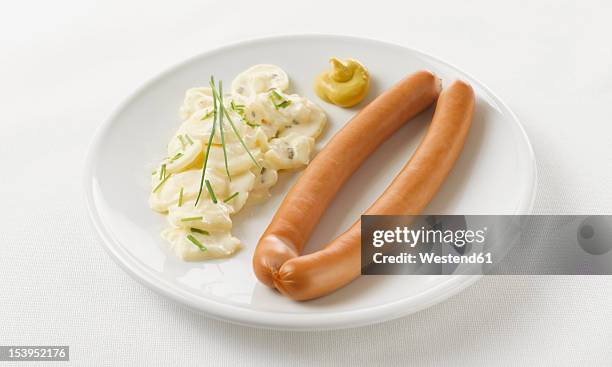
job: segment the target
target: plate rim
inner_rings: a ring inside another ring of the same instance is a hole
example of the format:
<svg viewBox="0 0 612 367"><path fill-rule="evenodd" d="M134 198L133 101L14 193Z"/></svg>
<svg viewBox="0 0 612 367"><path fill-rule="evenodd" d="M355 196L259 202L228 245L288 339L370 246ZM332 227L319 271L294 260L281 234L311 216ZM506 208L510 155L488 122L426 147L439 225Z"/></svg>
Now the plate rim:
<svg viewBox="0 0 612 367"><path fill-rule="evenodd" d="M122 252L122 246L102 219L96 205L94 194L95 179L93 167L104 140L105 133L119 114L143 92L155 83L190 63L216 53L222 53L230 49L289 39L306 39L319 38L372 43L387 47L392 47L406 50L442 64L471 80L492 97L496 103L518 127L523 140L526 144L528 159L531 166L529 193L524 194L517 206L517 214L531 214L535 200L538 180L535 153L523 125L511 109L488 86L453 64L414 48L378 39L338 34L304 33L268 36L252 38L226 44L197 54L177 63L154 75L125 97L104 122L96 129L88 149L85 161L83 180L86 206L89 217L102 241L103 248L120 267L134 279L157 293L206 316L240 325L270 329L303 331L353 328L387 321L414 313L439 303L459 293L480 279L483 275L452 275L449 279L415 296L407 297L388 303L355 310L298 314L294 313L254 310L196 296L185 290L175 287L169 282L160 278L142 264L132 259L132 255Z"/></svg>

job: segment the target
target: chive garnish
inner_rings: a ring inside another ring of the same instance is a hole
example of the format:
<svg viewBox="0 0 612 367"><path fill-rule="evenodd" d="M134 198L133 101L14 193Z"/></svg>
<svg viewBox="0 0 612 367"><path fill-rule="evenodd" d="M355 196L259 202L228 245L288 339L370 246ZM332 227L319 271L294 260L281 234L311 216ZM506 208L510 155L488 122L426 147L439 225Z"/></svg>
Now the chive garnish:
<svg viewBox="0 0 612 367"><path fill-rule="evenodd" d="M182 186L179 193L178 203L178 207L181 207L183 203L183 199L184 189Z"/></svg>
<svg viewBox="0 0 612 367"><path fill-rule="evenodd" d="M226 203L230 201L235 198L235 197L239 195L239 192L236 192L222 201L225 203Z"/></svg>
<svg viewBox="0 0 612 367"><path fill-rule="evenodd" d="M226 147L225 143L223 125L223 114L221 113L219 117L219 122L220 134L223 152L225 169L230 182L231 182L231 175L229 170ZM212 91L213 95L213 100L215 100L220 104L218 105L223 105L223 101L222 82L223 81L219 80L219 90L218 95L213 84L211 84Z"/></svg>
<svg viewBox="0 0 612 367"><path fill-rule="evenodd" d="M270 96L277 100L283 100L283 97L274 89L270 89L269 94L270 92Z"/></svg>
<svg viewBox="0 0 612 367"><path fill-rule="evenodd" d="M213 124L211 132L209 138L204 159L199 189L198 194L194 206L198 206L197 205L201 196L204 184L205 176L206 172L207 164L212 143L216 128L217 114L217 105L214 99L213 101L213 109L214 113ZM211 85L214 85L214 77L211 76L210 81Z"/></svg>
<svg viewBox="0 0 612 367"><path fill-rule="evenodd" d="M185 142L182 135L178 135L177 137L179 140L181 144L182 149L184 150L185 148Z"/></svg>
<svg viewBox="0 0 612 367"><path fill-rule="evenodd" d="M207 251L207 249L200 241L196 239L193 235L189 234L188 236L187 234L187 239L189 240L197 247L202 251Z"/></svg>
<svg viewBox="0 0 612 367"><path fill-rule="evenodd" d="M163 178L153 190L153 193L157 192L162 186L172 175L172 173Z"/></svg>
<svg viewBox="0 0 612 367"><path fill-rule="evenodd" d="M192 228L194 227L190 228L191 232L197 233L205 235L210 235L210 233L208 231L197 228Z"/></svg>
<svg viewBox="0 0 612 367"><path fill-rule="evenodd" d="M238 138L241 144L250 157L251 159L258 168L260 167L259 163L257 162L243 140L228 112L222 102L219 107L220 107L220 113L225 115L233 130L235 134Z"/></svg>
<svg viewBox="0 0 612 367"><path fill-rule="evenodd" d="M191 139L189 135L185 134L185 138L186 138L190 145L193 145L194 143L192 139Z"/></svg>
<svg viewBox="0 0 612 367"><path fill-rule="evenodd" d="M215 113L214 110L212 110L210 111L201 118L201 120L205 120Z"/></svg>
<svg viewBox="0 0 612 367"><path fill-rule="evenodd" d="M159 177L160 180L164 179L166 176L166 164L162 164L161 167Z"/></svg>
<svg viewBox="0 0 612 367"><path fill-rule="evenodd" d="M174 162L176 160L182 156L183 156L183 153L179 152L169 160L170 163Z"/></svg>
<svg viewBox="0 0 612 367"><path fill-rule="evenodd" d="M219 117L218 115L225 115L233 130L243 147L257 167L260 168L259 164L255 159L242 138L225 107L222 100L218 104L219 100L217 93L217 98L214 98L213 105L213 110L214 114L213 125L209 138L204 160L198 195L195 202L195 207L199 202L204 184L207 165L209 155L212 144L212 142L216 129L216 124ZM214 78L212 75L210 79L210 84L213 91L213 96L216 92ZM215 197L214 203L217 202ZM211 198L214 194L212 192Z"/></svg>
<svg viewBox="0 0 612 367"><path fill-rule="evenodd" d="M215 194L211 184L210 183L210 182L207 178L205 181L206 186L213 203L217 204L218 201Z"/></svg>
<svg viewBox="0 0 612 367"><path fill-rule="evenodd" d="M156 170L152 172L152 176L154 176L158 173L157 172Z"/></svg>
<svg viewBox="0 0 612 367"><path fill-rule="evenodd" d="M234 132L238 138L241 144L250 157L251 159L258 168L260 168L259 164L255 159L243 140L229 115L227 111L223 106L222 109L221 113L224 113Z"/></svg>
<svg viewBox="0 0 612 367"><path fill-rule="evenodd" d="M270 99L277 110L280 108L285 108L291 104L291 101L289 100L284 99L275 89L271 89L269 93L269 99Z"/></svg>
<svg viewBox="0 0 612 367"><path fill-rule="evenodd" d="M230 108L236 112L240 117L243 122L250 127L254 128L255 127L259 126L261 125L252 122L247 119L245 113L245 105L241 105L235 104L233 100L230 103Z"/></svg>
<svg viewBox="0 0 612 367"><path fill-rule="evenodd" d="M200 220L204 219L203 218L203 216L196 216L194 217L189 217L181 218L181 221L184 222Z"/></svg>
<svg viewBox="0 0 612 367"><path fill-rule="evenodd" d="M245 107L245 105L239 104L235 104L233 100L230 103L230 107L235 111L238 113L244 113Z"/></svg>
<svg viewBox="0 0 612 367"><path fill-rule="evenodd" d="M291 101L289 100L284 100L284 101L277 105L275 106L278 108L285 108L291 104Z"/></svg>

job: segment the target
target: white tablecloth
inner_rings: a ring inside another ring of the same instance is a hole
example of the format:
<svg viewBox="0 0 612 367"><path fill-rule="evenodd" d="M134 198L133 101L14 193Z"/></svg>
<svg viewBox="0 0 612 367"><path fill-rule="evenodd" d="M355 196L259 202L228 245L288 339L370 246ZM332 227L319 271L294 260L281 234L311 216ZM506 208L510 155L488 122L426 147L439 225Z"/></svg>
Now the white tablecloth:
<svg viewBox="0 0 612 367"><path fill-rule="evenodd" d="M538 159L539 182L535 213L612 213L612 124L605 110L612 102L610 1L456 1L343 3L339 1L270 2L258 1L169 1L162 6L152 1L72 1L6 2L0 9L0 163L0 344L70 345L72 365L210 366L215 365L307 366L320 365L544 365L549 366L612 365L612 277L488 277L446 302L403 319L364 328L329 332L291 333L246 328L204 318L154 294L127 276L104 252L85 211L81 184L84 154L95 129L130 92L158 72L201 51L246 38L283 33L337 33L376 38L420 49L453 63L487 84L504 99L524 123Z"/></svg>

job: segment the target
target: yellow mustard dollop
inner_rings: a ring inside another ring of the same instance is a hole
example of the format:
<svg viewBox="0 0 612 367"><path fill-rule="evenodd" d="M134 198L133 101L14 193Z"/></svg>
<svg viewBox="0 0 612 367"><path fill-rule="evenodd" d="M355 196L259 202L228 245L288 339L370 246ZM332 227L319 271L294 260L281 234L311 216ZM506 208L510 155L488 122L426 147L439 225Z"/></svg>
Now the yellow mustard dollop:
<svg viewBox="0 0 612 367"><path fill-rule="evenodd" d="M361 63L354 59L341 60L335 57L330 58L331 69L325 71L316 78L314 87L317 94L323 100L342 107L350 107L355 105L364 99L367 94L369 87L369 75L368 71Z"/></svg>

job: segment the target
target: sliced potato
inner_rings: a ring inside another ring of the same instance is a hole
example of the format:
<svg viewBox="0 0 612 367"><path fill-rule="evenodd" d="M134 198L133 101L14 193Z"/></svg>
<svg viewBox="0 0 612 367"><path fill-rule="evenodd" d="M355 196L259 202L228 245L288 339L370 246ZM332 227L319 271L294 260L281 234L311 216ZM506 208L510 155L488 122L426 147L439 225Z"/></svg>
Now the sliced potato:
<svg viewBox="0 0 612 367"><path fill-rule="evenodd" d="M229 231L232 226L232 222L230 218L230 211L229 207L221 202L214 203L208 198L200 200L195 207L195 200L189 201L180 206L174 205L169 208L167 220L172 226L178 228L195 228L211 232L218 232Z"/></svg>
<svg viewBox="0 0 612 367"><path fill-rule="evenodd" d="M295 116L292 120L290 125L285 126L280 132L278 136L281 137L285 137L292 133L309 137L316 139L320 136L327 123L327 117L323 110L309 100L305 98L300 97L300 101L287 107L288 111L287 112Z"/></svg>
<svg viewBox="0 0 612 367"><path fill-rule="evenodd" d="M157 190L151 193L149 199L149 205L153 210L164 213L173 205L177 204L179 199L181 188L183 189L183 203L196 198L198 194L201 177L201 169L195 169L175 174L171 174L159 187L161 181L157 174L152 176L152 185L153 189L157 188ZM227 184L223 176L213 171L207 172L207 178L210 182L216 194L223 195L227 195ZM202 197L209 198L209 192L204 188L202 192Z"/></svg>
<svg viewBox="0 0 612 367"><path fill-rule="evenodd" d="M211 88L207 87L200 87L187 90L183 103L179 110L179 115L182 120L186 120L192 116L195 112L200 111L212 106L213 102L213 97Z"/></svg>
<svg viewBox="0 0 612 367"><path fill-rule="evenodd" d="M290 133L283 137L272 139L270 143L270 148L265 154L264 159L268 166L276 170L285 169L292 169L301 167L309 163L311 154L314 148L314 140L313 138L293 133Z"/></svg>
<svg viewBox="0 0 612 367"><path fill-rule="evenodd" d="M240 175L233 177L231 182L228 185L229 187L227 196L223 198L224 202L227 198L229 200L225 203L231 207L231 213L235 213L239 211L244 205L249 197L249 193L253 188L255 183L256 175L250 171L246 171Z"/></svg>
<svg viewBox="0 0 612 367"><path fill-rule="evenodd" d="M180 228L168 228L162 231L161 235L169 244L170 249L183 261L198 261L217 258L227 257L233 254L241 248L241 244L239 240L228 233L211 233L207 235ZM201 249L198 245L202 245Z"/></svg>
<svg viewBox="0 0 612 367"><path fill-rule="evenodd" d="M277 66L268 64L260 64L254 66L239 74L232 82L231 90L233 94L241 96L246 100L250 100L258 94L265 92L273 88L278 89L281 91L287 91L289 84L289 79L284 70Z"/></svg>

